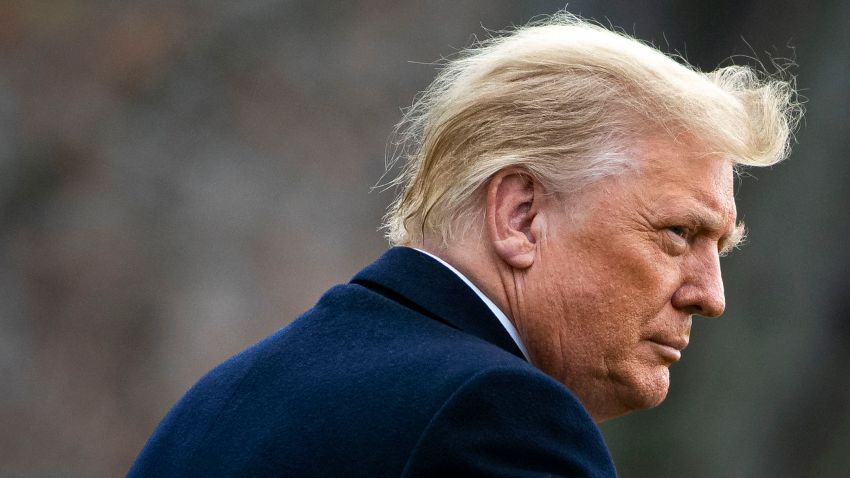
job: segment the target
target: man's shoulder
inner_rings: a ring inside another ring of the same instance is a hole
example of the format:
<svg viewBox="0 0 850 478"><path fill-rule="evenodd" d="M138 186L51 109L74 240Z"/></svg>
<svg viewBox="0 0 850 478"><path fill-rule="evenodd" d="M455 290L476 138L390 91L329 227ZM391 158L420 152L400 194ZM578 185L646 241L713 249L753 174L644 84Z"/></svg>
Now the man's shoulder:
<svg viewBox="0 0 850 478"><path fill-rule="evenodd" d="M532 365L495 345L457 329L411 307L355 283L332 287L311 309L284 328L221 364L200 380L169 413L147 447L159 450L148 455L183 455L174 459L195 470L200 466L223 465L221 459L241 470L261 471L268 466L298 474L300 463L340 463L337 469L394 465L399 470L434 416L456 392L481 373L513 371L515 375L544 376ZM229 454L245 446L275 450L273 457L266 458L249 453Z"/></svg>
<svg viewBox="0 0 850 478"><path fill-rule="evenodd" d="M255 367L285 368L284 373L311 376L321 369L327 386L383 386L378 390L394 392L398 396L409 394L441 400L456 387L473 376L489 369L508 370L544 377L543 373L524 360L494 344L446 323L424 311L382 295L357 284L345 284L333 288L324 295L313 308L288 326L259 345L258 353L268 357L257 361ZM493 320L488 316L479 320Z"/></svg>
<svg viewBox="0 0 850 478"><path fill-rule="evenodd" d="M208 396L206 388L221 389L228 384L242 388L267 386L283 394L293 394L296 390L278 388L278 376L292 377L296 380L312 378L313 385L342 383L367 382L380 374L410 376L415 381L398 383L396 388L432 380L459 383L488 368L507 369L514 368L525 373L546 376L527 362L487 341L442 322L422 311L388 298L356 284L346 284L333 287L320 298L316 305L288 325L227 360L204 376L189 394Z"/></svg>

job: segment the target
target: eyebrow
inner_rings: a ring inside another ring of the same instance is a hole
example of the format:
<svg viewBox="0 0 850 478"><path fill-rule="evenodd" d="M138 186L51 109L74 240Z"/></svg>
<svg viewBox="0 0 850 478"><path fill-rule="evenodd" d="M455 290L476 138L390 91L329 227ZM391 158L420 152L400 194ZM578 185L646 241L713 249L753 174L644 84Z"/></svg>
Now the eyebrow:
<svg viewBox="0 0 850 478"><path fill-rule="evenodd" d="M716 231L721 229L723 225L722 217L717 213L701 206L697 206L691 208L685 215L686 221L693 227L699 230ZM746 236L746 228L744 222L739 220L731 231L721 236L718 242L718 248L720 256L726 256L733 250L738 248L745 242Z"/></svg>
<svg viewBox="0 0 850 478"><path fill-rule="evenodd" d="M736 225L731 233L723 236L719 243L719 253L722 258L727 255L733 250L738 248L743 245L746 239L746 228L743 221L739 221Z"/></svg>

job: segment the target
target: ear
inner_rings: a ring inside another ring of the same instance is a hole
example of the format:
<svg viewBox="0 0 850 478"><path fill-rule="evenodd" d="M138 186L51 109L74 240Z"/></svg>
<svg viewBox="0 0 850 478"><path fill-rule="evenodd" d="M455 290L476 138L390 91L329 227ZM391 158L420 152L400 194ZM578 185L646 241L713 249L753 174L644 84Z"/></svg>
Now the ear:
<svg viewBox="0 0 850 478"><path fill-rule="evenodd" d="M514 169L507 169L499 172L491 178L487 188L486 225L490 240L497 255L510 266L517 269L526 269L532 265L535 258L537 242L532 226L534 219L538 212L543 190L536 181L525 171Z"/></svg>

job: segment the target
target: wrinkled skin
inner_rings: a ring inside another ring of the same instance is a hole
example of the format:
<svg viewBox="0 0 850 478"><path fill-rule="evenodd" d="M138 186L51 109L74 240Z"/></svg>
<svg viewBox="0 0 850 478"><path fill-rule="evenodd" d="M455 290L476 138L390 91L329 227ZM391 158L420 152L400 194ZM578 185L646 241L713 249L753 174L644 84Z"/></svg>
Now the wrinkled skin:
<svg viewBox="0 0 850 478"><path fill-rule="evenodd" d="M426 239L424 247L446 259L472 280L513 322L533 364L572 390L597 422L662 403L670 384L669 367L678 360L689 340L693 315L719 317L726 306L718 256L736 244L744 228L736 225L733 163L717 154L707 154L696 142L663 138L637 144L634 151L636 166L617 176L606 178L578 193L565 198L546 193L542 185L521 169L506 169L493 176L486 187L484 222L477 232L444 247Z"/></svg>
<svg viewBox="0 0 850 478"><path fill-rule="evenodd" d="M526 269L502 269L500 274L510 314L534 364L573 390L597 422L635 410L659 405L668 394L669 368L689 341L692 314L713 317L721 315L725 306L719 256L739 235L733 191L733 167L730 161L693 150L692 146L657 140L640 146L641 166L618 177L606 179L569 200L579 204L574 215L564 214L555 200L542 205L530 223L526 235L537 243L533 263Z"/></svg>

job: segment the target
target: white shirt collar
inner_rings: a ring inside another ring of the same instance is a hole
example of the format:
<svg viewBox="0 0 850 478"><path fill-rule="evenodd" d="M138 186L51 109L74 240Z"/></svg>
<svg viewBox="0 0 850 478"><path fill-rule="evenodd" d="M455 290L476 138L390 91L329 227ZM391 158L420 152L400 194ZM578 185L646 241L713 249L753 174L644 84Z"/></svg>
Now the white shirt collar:
<svg viewBox="0 0 850 478"><path fill-rule="evenodd" d="M414 249L434 259L446 267L454 273L475 292L478 297L483 301L497 318L502 325L516 344L528 362L531 363L527 350L522 342L516 329L504 313L465 276L459 271L449 264L440 258L426 251L414 247Z"/></svg>

